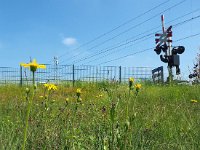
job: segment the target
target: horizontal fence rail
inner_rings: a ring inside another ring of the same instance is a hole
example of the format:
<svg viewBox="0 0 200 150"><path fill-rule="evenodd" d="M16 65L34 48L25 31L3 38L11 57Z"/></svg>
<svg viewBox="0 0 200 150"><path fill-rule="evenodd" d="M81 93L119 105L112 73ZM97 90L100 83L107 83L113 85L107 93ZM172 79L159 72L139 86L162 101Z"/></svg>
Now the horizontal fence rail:
<svg viewBox="0 0 200 150"><path fill-rule="evenodd" d="M36 83L44 83L49 82L58 84L66 82L70 82L75 83L75 81L96 82L104 81L119 82L127 82L129 77L133 77L137 80L151 80L152 82L152 68L150 67L132 67L110 66L100 66L84 65L80 66L70 65L46 65L46 69L37 69L37 70L35 74L35 79ZM0 84L7 84L11 83L16 84L31 84L32 82L32 75L31 71L27 68L19 67L21 68L0 67Z"/></svg>

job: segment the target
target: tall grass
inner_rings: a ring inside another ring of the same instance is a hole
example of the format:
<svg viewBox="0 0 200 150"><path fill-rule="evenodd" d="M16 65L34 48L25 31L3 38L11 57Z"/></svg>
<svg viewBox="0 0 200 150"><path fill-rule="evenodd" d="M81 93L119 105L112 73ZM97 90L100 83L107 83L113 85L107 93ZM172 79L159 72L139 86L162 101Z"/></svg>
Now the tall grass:
<svg viewBox="0 0 200 150"><path fill-rule="evenodd" d="M161 149L165 150L178 149L200 149L200 86L172 85L174 86L150 85L143 85L137 96L134 90L129 92L129 86L125 84L110 84L106 83L88 84L83 84L79 83L77 87L74 87L62 85L58 86L58 90L52 93L47 100L44 94L45 88L40 85L36 90L34 99L28 120L29 126L27 134L27 138L26 149L117 149ZM27 107L25 87L21 88L13 85L11 86L4 86L0 87L0 149L21 149L23 141ZM82 88L81 96L82 102L77 102L76 88ZM192 99L198 100L198 103L191 103ZM127 106L128 108L128 116L127 113Z"/></svg>

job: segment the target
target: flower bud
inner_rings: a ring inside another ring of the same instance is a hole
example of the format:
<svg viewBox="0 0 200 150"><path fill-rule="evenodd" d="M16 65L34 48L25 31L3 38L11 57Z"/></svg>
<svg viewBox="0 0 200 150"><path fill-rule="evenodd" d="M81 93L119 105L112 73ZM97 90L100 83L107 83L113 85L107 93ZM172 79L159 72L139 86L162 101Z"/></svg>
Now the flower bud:
<svg viewBox="0 0 200 150"><path fill-rule="evenodd" d="M34 89L37 89L37 84L34 84Z"/></svg>
<svg viewBox="0 0 200 150"><path fill-rule="evenodd" d="M27 95L30 91L30 90L27 86L26 91Z"/></svg>

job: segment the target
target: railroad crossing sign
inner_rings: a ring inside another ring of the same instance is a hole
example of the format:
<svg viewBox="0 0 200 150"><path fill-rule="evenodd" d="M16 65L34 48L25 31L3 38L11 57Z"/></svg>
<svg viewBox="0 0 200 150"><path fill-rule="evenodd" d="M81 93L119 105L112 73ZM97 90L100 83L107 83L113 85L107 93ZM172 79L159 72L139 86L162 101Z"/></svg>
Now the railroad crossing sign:
<svg viewBox="0 0 200 150"><path fill-rule="evenodd" d="M163 33L162 34L158 33L155 34L156 38L155 40L156 44L156 48L154 50L160 57L161 61L168 64L169 77L168 77L170 84L173 78L172 68L175 67L176 67L176 73L177 75L180 74L180 67L179 69L180 62L179 58L180 59L178 54L182 54L185 50L186 49L182 46L173 47L172 49L172 26L168 27L165 31L164 22L164 15L162 15L161 18L162 25L162 29ZM163 50L164 54L165 55L160 54Z"/></svg>
<svg viewBox="0 0 200 150"><path fill-rule="evenodd" d="M160 37L155 39L156 45L157 43L156 48L157 48L161 46L163 44L167 42L170 43L168 42L172 42L172 40L168 38L172 37L172 29L171 31L172 27L171 25L166 31L165 30L163 34L158 34L160 33L155 34L156 37L160 36Z"/></svg>

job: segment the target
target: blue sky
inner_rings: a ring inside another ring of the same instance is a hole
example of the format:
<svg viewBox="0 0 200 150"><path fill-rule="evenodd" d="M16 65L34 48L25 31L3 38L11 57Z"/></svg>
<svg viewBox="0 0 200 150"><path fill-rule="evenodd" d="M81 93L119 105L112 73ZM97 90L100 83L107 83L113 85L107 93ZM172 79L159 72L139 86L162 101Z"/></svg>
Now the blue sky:
<svg viewBox="0 0 200 150"><path fill-rule="evenodd" d="M185 23L181 23L182 22L200 15L200 1L198 0L139 0L62 0L0 0L0 66L18 67L20 62L29 62L30 57L37 59L39 63L53 63L53 57L57 56L60 64L71 64L80 65L84 64L95 65L116 65L136 67L139 66L146 66L155 67L164 65L166 69L166 64L161 62L159 57L152 49L144 52L107 63L104 62L150 48L155 46L155 38L153 34L152 37L146 35L161 30L161 22L160 15L162 11L165 16L165 25L166 27L180 23L177 27L173 27L173 41L175 41L194 34L200 33L200 18L193 19ZM181 69L183 76L187 76L189 72L188 67L192 68L195 57L200 47L200 35L171 43L174 46L185 46L186 50L181 56ZM160 7L154 9L145 14L145 12L155 7L163 2ZM101 35L110 32L102 37L94 40ZM146 36L144 39L136 40L142 36ZM99 54L98 52L108 50L107 52ZM134 20L138 15L142 15ZM119 46L121 42L124 46ZM128 21L129 23L121 25ZM113 31L116 27L120 27ZM94 42L87 43L92 40ZM169 8L175 5L173 8ZM132 40L132 42L127 42Z"/></svg>

